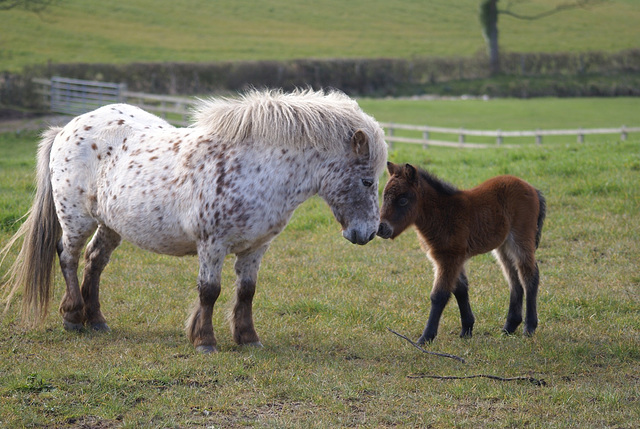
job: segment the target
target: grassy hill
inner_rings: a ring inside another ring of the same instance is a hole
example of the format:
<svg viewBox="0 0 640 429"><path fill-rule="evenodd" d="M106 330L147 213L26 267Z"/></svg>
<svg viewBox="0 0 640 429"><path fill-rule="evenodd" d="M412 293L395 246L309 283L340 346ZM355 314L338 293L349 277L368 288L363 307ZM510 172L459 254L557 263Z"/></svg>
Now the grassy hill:
<svg viewBox="0 0 640 429"><path fill-rule="evenodd" d="M0 12L0 70L18 71L26 65L54 62L92 62L125 63L141 61L177 61L206 62L223 60L291 59L296 58L396 57L473 55L485 48L477 18L478 0L436 0L428 2L405 0L353 0L348 2L335 0L299 1L282 0L237 2L232 0L215 1L189 0L178 2L167 0L135 0L119 3L79 0L61 0L41 16L18 9ZM636 0L613 0L597 8L573 10L535 21L521 21L502 15L500 19L501 43L504 50L524 52L550 52L595 50L612 51L638 47L640 38L640 3ZM518 12L533 13L552 8L559 0L536 0L518 6Z"/></svg>

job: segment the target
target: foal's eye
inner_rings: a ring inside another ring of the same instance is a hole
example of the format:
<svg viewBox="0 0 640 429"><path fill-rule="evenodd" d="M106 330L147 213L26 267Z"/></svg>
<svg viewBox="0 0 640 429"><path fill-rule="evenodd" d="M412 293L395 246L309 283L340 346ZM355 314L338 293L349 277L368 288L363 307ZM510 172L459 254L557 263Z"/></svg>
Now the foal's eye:
<svg viewBox="0 0 640 429"><path fill-rule="evenodd" d="M404 197L398 199L398 205L402 207L406 206L409 202L408 198Z"/></svg>
<svg viewBox="0 0 640 429"><path fill-rule="evenodd" d="M362 184L366 187L371 187L373 185L373 181L368 179L362 179Z"/></svg>

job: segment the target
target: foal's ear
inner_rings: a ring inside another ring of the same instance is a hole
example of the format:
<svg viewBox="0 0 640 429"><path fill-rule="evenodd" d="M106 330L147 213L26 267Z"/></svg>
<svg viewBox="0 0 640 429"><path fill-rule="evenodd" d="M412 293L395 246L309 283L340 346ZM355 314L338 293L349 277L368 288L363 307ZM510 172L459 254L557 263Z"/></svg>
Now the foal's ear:
<svg viewBox="0 0 640 429"><path fill-rule="evenodd" d="M387 163L387 169L390 176L392 176L398 172L399 168L399 166L389 161Z"/></svg>
<svg viewBox="0 0 640 429"><path fill-rule="evenodd" d="M361 130L357 130L353 135L351 139L351 143L353 151L357 156L364 157L369 157L369 144L367 135Z"/></svg>
<svg viewBox="0 0 640 429"><path fill-rule="evenodd" d="M411 165L407 163L405 166L404 170L405 176L408 182L412 183L416 181L417 171L414 166Z"/></svg>

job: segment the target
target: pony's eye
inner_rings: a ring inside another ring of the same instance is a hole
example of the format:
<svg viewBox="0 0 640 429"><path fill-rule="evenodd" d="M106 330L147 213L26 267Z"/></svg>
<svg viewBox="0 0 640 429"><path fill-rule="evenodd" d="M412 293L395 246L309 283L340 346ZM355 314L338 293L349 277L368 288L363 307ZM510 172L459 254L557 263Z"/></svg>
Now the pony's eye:
<svg viewBox="0 0 640 429"><path fill-rule="evenodd" d="M373 185L373 181L368 179L362 179L362 184L366 187L371 187Z"/></svg>
<svg viewBox="0 0 640 429"><path fill-rule="evenodd" d="M404 197L398 199L398 205L402 207L407 205L409 202L408 198Z"/></svg>

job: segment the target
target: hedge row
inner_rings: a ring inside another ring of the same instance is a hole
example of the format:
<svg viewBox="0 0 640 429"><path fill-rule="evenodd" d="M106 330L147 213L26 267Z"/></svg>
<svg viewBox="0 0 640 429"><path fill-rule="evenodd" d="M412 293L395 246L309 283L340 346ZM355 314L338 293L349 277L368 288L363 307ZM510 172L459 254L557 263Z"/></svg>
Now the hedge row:
<svg viewBox="0 0 640 429"><path fill-rule="evenodd" d="M491 86L466 85L465 92L482 90L490 95L515 96L560 95L638 95L638 86L616 85L617 76L634 76L640 74L640 48L614 53L593 52L579 53L511 53L503 54L501 59L502 75L496 78L489 75L487 55L459 58L365 59L266 61L200 63L66 64L51 64L28 67L20 74L0 74L0 95L4 104L29 106L36 102L30 81L34 77L64 76L70 78L126 83L129 90L149 93L190 95L243 90L250 86L261 87L277 87L289 90L295 87L334 87L352 95L381 96L408 95L415 93L447 91L455 95L456 82L480 82L493 79L504 79L508 81L549 80L551 84L540 91L523 91L520 84L512 94L503 84L498 93L491 93ZM591 89L580 84L580 78L587 76L606 77L604 87L597 85ZM561 93L555 93L553 82L568 79L574 82L565 86Z"/></svg>

